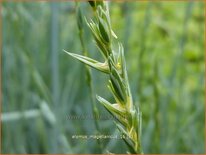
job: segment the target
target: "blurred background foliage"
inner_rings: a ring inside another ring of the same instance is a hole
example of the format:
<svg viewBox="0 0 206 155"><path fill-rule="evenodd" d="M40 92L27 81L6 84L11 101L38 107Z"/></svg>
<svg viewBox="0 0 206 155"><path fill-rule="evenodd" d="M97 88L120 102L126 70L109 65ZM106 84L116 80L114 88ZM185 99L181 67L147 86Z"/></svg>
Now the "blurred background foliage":
<svg viewBox="0 0 206 155"><path fill-rule="evenodd" d="M57 3L43 2L3 2L2 16L3 22L2 83L2 149L1 153L105 153L109 151L115 153L126 153L126 148L122 140L111 139L101 140L103 148L99 149L97 141L93 140L72 139L72 135L79 134L84 135L95 134L96 131L93 120L69 120L68 115L84 115L91 114L92 110L88 88L85 78L85 66L63 53L62 49L81 54L82 49L79 38L74 2L61 2ZM204 121L204 76L205 72L204 63L204 2L187 1L189 2L137 2L110 2L111 17L113 29L124 46L131 88L136 105L139 105L142 112L142 142L144 153L204 153ZM107 77L92 69L92 81L96 93L108 99L112 98L105 84ZM93 43L91 34L85 24L84 39L90 56L99 59L97 49ZM119 134L112 120L99 120L101 134ZM92 18L92 10L86 2L81 2L80 6L83 13L87 18ZM108 114L100 104L96 102L98 108L101 114Z"/></svg>

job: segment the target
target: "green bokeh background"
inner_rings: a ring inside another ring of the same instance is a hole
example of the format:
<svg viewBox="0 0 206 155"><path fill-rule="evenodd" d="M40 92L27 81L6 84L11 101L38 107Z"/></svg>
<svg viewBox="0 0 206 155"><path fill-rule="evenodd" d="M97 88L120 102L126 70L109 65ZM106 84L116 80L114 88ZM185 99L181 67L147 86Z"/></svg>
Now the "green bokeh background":
<svg viewBox="0 0 206 155"><path fill-rule="evenodd" d="M71 135L87 135L96 134L94 120L89 119L83 120L68 120L69 115L92 115L92 109L89 91L86 83L85 66L67 55L61 49L80 54L82 50L79 38L75 9L75 2L60 2L56 3L46 2L3 2L2 11L3 40L2 61L2 132L1 153L105 153L109 152L116 153L126 153L127 148L121 139L102 139L103 148L101 151L96 140L73 139ZM205 72L204 63L204 37L205 33L204 26L205 21L204 12L204 2L165 2L136 2L110 2L110 8L112 27L119 40L124 45L130 83L135 104L139 106L142 112L142 142L144 153L204 153L205 139L204 126L205 120L204 109L204 76ZM95 93L109 100L113 99L106 86L107 76L92 69L92 81ZM102 60L92 40L91 33L84 22L84 38L90 57ZM118 135L119 134L112 120L99 120L102 134ZM80 7L87 19L92 18L92 10L86 2L80 2ZM99 112L103 115L109 115L105 109L96 101Z"/></svg>

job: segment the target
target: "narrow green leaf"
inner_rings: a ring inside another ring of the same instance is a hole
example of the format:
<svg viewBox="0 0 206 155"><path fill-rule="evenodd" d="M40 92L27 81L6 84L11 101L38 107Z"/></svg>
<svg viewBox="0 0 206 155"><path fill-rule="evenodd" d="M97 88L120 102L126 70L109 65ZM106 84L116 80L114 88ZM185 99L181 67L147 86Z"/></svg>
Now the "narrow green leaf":
<svg viewBox="0 0 206 155"><path fill-rule="evenodd" d="M110 38L108 32L107 28L108 29L108 27L106 27L106 25L102 19L100 17L99 19L99 27L100 33L102 37L104 42L109 43L110 42Z"/></svg>
<svg viewBox="0 0 206 155"><path fill-rule="evenodd" d="M110 75L110 79L113 87L115 91L118 95L121 100L124 101L125 101L123 93L119 84L115 78L111 73Z"/></svg>
<svg viewBox="0 0 206 155"><path fill-rule="evenodd" d="M107 59L108 55L108 51L106 47L101 43L101 41L95 39L96 43L97 46L99 50L105 59Z"/></svg>
<svg viewBox="0 0 206 155"><path fill-rule="evenodd" d="M124 102L119 96L116 92L112 84L111 80L109 80L109 84L108 87L112 93L117 103L119 103L123 105L124 105Z"/></svg>
<svg viewBox="0 0 206 155"><path fill-rule="evenodd" d="M103 20L107 23L109 30L111 30L111 26L110 21L109 12L108 11L103 9L103 7L99 7L98 10L99 14ZM106 3L103 4L105 4L104 7L108 7ZM111 33L111 32L112 31L108 32Z"/></svg>
<svg viewBox="0 0 206 155"><path fill-rule="evenodd" d="M129 137L128 139L129 136L125 130L124 131L123 127L116 123L115 123L120 132L121 133L125 136L127 137L122 139L124 140L124 141L129 149L130 153L132 154L136 154L137 153L134 148L134 144L130 139Z"/></svg>
<svg viewBox="0 0 206 155"><path fill-rule="evenodd" d="M110 65L111 75L110 73L110 78L114 88L117 92L119 96L124 102L125 104L127 101L127 95L125 91L126 89L125 83L122 78L118 72L115 68L114 63L113 65L112 61L109 61Z"/></svg>
<svg viewBox="0 0 206 155"><path fill-rule="evenodd" d="M122 116L126 113L123 111L124 110L119 108L115 105L117 104L112 104L103 98L99 96L97 96L97 100L102 104L110 111L113 113L120 115L122 115Z"/></svg>
<svg viewBox="0 0 206 155"><path fill-rule="evenodd" d="M94 36L94 38L96 42L96 44L100 50L101 54L103 55L106 60L108 56L108 50L106 46L105 48L105 44L102 43L102 39L101 39L102 37L100 35L99 29L95 23L91 20L91 23L89 23L86 19L85 17L85 20L91 31L93 36Z"/></svg>
<svg viewBox="0 0 206 155"><path fill-rule="evenodd" d="M131 102L132 100L131 96L132 96L130 91L130 87L128 79L127 71L125 59L124 54L124 49L122 45L122 44L119 43L119 49L121 57L121 62L122 76L125 82L126 91L128 96L129 96Z"/></svg>
<svg viewBox="0 0 206 155"><path fill-rule="evenodd" d="M136 130L138 128L138 124L137 120L138 120L136 111L133 110L131 113L132 114L132 118L133 122L132 120L132 125Z"/></svg>
<svg viewBox="0 0 206 155"><path fill-rule="evenodd" d="M107 63L102 63L88 57L72 53L68 52L64 50L62 50L71 56L75 58L81 62L90 66L100 71L105 73L109 73L109 69Z"/></svg>
<svg viewBox="0 0 206 155"><path fill-rule="evenodd" d="M127 123L125 119L126 113L118 104L112 104L106 100L99 96L96 96L97 100L102 104L103 104L103 105L109 113L113 115L119 122L125 126L127 125Z"/></svg>

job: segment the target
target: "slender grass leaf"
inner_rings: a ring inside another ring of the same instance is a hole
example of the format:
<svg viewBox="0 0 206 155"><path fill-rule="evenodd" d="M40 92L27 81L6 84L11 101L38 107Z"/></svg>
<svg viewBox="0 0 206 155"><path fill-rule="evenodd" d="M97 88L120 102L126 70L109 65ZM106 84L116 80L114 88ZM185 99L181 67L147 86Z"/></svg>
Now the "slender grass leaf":
<svg viewBox="0 0 206 155"><path fill-rule="evenodd" d="M104 42L109 43L110 41L110 37L108 33L108 27L107 29L106 25L102 19L100 17L99 22L99 27L100 33L104 41Z"/></svg>
<svg viewBox="0 0 206 155"><path fill-rule="evenodd" d="M100 71L105 73L109 73L109 69L107 63L102 63L88 57L72 53L68 52L64 50L62 50L71 56L75 58L81 62L90 66Z"/></svg>
<svg viewBox="0 0 206 155"><path fill-rule="evenodd" d="M120 86L115 77L111 74L110 75L110 79L113 87L115 91L118 95L119 98L123 101L125 101L123 93Z"/></svg>
<svg viewBox="0 0 206 155"><path fill-rule="evenodd" d="M122 115L122 117L125 113L122 108L121 110L120 107L116 106L116 104L112 104L103 98L99 96L96 96L98 101L105 106L105 108L109 110L111 112L118 115Z"/></svg>
<svg viewBox="0 0 206 155"><path fill-rule="evenodd" d="M126 113L123 108L121 108L119 104L112 104L106 100L99 96L96 96L98 101L102 104L104 105L104 106L108 111L110 113L118 120L121 124L126 125L127 123L125 119Z"/></svg>
<svg viewBox="0 0 206 155"><path fill-rule="evenodd" d="M124 141L129 149L130 153L135 154L137 153L133 146L134 146L134 144L130 139L126 138L129 137L129 136L125 130L124 131L123 127L116 123L115 123L120 132L125 136L127 137L122 139L124 140Z"/></svg>
<svg viewBox="0 0 206 155"><path fill-rule="evenodd" d="M109 80L109 84L108 87L109 89L112 93L117 103L119 103L123 105L125 104L122 102L124 102L119 96L116 92L112 84L111 80Z"/></svg>

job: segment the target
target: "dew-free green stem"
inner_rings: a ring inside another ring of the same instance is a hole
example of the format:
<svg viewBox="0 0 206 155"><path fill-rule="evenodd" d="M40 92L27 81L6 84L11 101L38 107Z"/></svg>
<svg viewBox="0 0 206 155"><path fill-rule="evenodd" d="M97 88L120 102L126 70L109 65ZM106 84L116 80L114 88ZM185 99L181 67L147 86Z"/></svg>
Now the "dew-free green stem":
<svg viewBox="0 0 206 155"><path fill-rule="evenodd" d="M76 8L77 22L78 26L79 38L81 43L82 49L82 53L84 56L88 56L88 54L85 43L83 35L84 32L83 23L82 15L80 7L79 8L78 3L76 3ZM90 97L92 105L92 109L94 117L99 116L99 112L95 102L94 95L94 93L92 81L92 77L90 68L87 66L85 66L86 72L86 79L90 94ZM100 133L100 129L99 124L97 119L94 119L95 126L97 133ZM103 147L100 139L97 139L100 150L102 153L102 147Z"/></svg>

